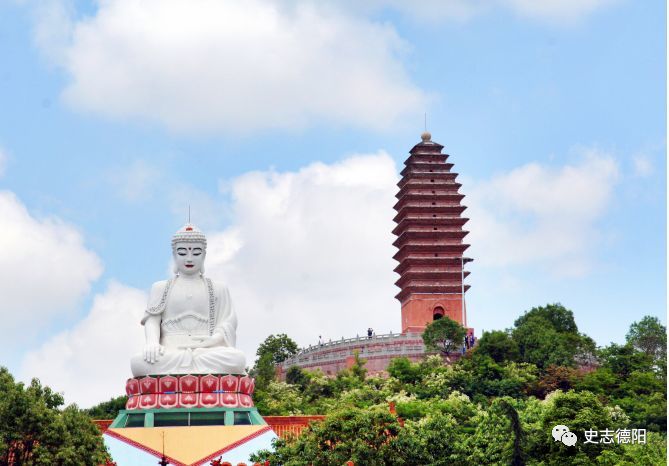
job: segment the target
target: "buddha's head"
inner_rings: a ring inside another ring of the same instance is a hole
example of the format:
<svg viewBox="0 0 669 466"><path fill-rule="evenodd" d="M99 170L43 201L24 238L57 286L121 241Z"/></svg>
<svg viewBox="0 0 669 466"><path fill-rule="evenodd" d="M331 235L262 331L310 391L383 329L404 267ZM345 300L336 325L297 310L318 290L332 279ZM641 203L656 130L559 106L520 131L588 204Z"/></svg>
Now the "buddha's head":
<svg viewBox="0 0 669 466"><path fill-rule="evenodd" d="M172 239L172 248L176 274L191 275L198 274L204 272L204 261L206 254L206 249L207 243L205 235L196 227L189 223L176 232Z"/></svg>

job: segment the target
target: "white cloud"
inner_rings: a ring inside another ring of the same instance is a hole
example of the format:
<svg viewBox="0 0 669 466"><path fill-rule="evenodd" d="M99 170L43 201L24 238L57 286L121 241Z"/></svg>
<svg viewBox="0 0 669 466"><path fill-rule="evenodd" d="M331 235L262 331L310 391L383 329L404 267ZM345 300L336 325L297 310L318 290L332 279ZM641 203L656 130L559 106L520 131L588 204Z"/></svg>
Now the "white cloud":
<svg viewBox="0 0 669 466"><path fill-rule="evenodd" d="M0 217L4 226L0 231L0 241L3 245L3 252L0 261L0 295L2 299L2 325L0 329L0 337L5 341L19 338L44 325L52 318L69 309L89 291L92 282L100 276L102 268L99 258L85 246L80 232L73 226L57 218L34 218L15 195L8 191L0 191Z"/></svg>
<svg viewBox="0 0 669 466"><path fill-rule="evenodd" d="M391 24L370 19L379 9L389 8L423 23L450 19L467 20L505 7L521 16L545 22L572 24L617 0L429 0L413 2L394 0L373 0L367 3L347 2L268 0L229 1L215 0L108 0L97 3L97 10L90 16L79 15L71 0L32 1L35 22L34 39L39 48L71 77L62 97L76 109L112 118L156 122L180 133L249 133L264 129L296 129L317 123L386 130L423 112L430 101L428 94L413 83L402 60L409 47Z"/></svg>
<svg viewBox="0 0 669 466"><path fill-rule="evenodd" d="M37 44L52 43L41 39L60 31L60 50L47 50L72 78L64 93L65 99L77 108L110 117L144 119L158 122L178 131L193 132L211 131L248 132L261 128L297 128L321 120L329 123L384 129L405 115L423 112L426 96L409 79L400 58L408 47L391 26L352 16L326 5L305 3L291 4L260 0L241 2L209 0L109 0L100 2L94 16L72 21L70 30L64 30L67 21L62 19L63 9L53 9L38 19Z"/></svg>
<svg viewBox="0 0 669 466"><path fill-rule="evenodd" d="M147 300L145 293L112 281L104 293L96 295L89 314L71 329L54 335L40 347L27 353L23 360L19 374L20 380L28 380L36 376L45 384L57 391L63 392L67 403L75 402L83 407L88 407L124 393L125 381L130 375L130 357L141 349L143 338L143 330L139 322Z"/></svg>
<svg viewBox="0 0 669 466"><path fill-rule="evenodd" d="M296 172L252 172L232 181L231 194L234 225L224 231L211 235L207 263L207 273L228 283L239 315L240 323L238 339L251 364L258 343L270 334L285 332L304 345L316 342L320 333L325 338L351 337L351 331L363 333L370 325L380 333L399 330L399 304L393 297L398 290L393 284L396 279L392 230L394 212L392 208L398 177L394 161L384 152L374 155L357 155L332 165L314 163Z"/></svg>
<svg viewBox="0 0 669 466"><path fill-rule="evenodd" d="M502 5L506 5L520 15L533 19L558 23L571 23L583 19L597 10L617 2L619 0L539 0L500 0Z"/></svg>
<svg viewBox="0 0 669 466"><path fill-rule="evenodd" d="M639 177L648 177L653 174L654 170L652 161L650 157L644 154L636 154L633 158L633 170L635 175Z"/></svg>
<svg viewBox="0 0 669 466"><path fill-rule="evenodd" d="M30 1L26 0L26 3L31 3L33 7L32 10L35 26L34 31L34 40L38 46L52 62L57 64L66 58L64 53L70 40L73 26L73 18L75 10L72 0L34 0Z"/></svg>
<svg viewBox="0 0 669 466"><path fill-rule="evenodd" d="M486 182L468 183L465 192L468 196L466 201L470 207L466 215L471 218L468 226L472 233L469 237L472 247L472 252L484 266L538 265L550 268L559 274L580 275L589 270L591 258L590 252L599 237L597 221L610 205L614 187L619 177L617 162L609 155L592 149L583 151L581 159L576 164L552 167L531 163L495 176Z"/></svg>

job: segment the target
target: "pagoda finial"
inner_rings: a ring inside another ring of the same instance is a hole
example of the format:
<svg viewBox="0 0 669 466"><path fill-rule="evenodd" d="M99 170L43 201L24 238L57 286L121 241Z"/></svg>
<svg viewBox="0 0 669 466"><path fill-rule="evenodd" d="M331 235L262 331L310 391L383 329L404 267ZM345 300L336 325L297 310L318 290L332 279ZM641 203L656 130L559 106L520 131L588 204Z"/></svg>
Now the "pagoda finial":
<svg viewBox="0 0 669 466"><path fill-rule="evenodd" d="M426 131L421 134L422 143L431 142L431 134L427 131Z"/></svg>

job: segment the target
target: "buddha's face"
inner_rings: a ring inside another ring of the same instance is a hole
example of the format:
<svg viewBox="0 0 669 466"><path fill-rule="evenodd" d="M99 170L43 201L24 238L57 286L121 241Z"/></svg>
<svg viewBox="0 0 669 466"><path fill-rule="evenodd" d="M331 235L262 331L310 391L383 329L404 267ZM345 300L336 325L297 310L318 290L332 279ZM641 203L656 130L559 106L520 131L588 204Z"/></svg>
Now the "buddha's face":
<svg viewBox="0 0 669 466"><path fill-rule="evenodd" d="M177 273L185 275L192 275L200 273L202 271L205 257L205 249L203 243L187 242L177 242L175 246L174 257Z"/></svg>

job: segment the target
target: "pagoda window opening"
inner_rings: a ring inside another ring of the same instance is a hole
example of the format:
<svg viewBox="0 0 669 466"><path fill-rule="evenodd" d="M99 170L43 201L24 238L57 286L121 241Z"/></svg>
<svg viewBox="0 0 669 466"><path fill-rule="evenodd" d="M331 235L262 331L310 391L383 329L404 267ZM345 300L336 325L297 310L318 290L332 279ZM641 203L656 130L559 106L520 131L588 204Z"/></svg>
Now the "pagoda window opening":
<svg viewBox="0 0 669 466"><path fill-rule="evenodd" d="M434 308L433 313L433 320L435 321L440 319L443 318L445 313L443 308L444 307L438 306Z"/></svg>

